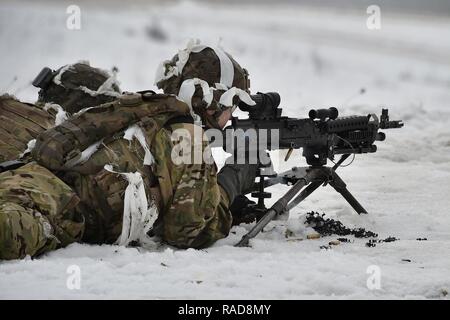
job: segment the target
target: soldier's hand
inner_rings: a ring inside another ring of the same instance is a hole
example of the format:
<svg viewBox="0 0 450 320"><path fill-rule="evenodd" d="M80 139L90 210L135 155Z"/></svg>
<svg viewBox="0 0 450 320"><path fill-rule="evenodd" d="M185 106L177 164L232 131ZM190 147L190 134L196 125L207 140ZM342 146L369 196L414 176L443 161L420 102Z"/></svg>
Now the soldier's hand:
<svg viewBox="0 0 450 320"><path fill-rule="evenodd" d="M238 195L234 200L229 209L233 217L233 221L232 225L238 225L242 223L250 223L258 219L253 209L256 204L254 201L250 200L244 195Z"/></svg>
<svg viewBox="0 0 450 320"><path fill-rule="evenodd" d="M228 163L222 168L218 174L218 182L227 193L228 195L230 204L232 204L235 198L239 195L247 193L253 190L258 168L258 164L240 164Z"/></svg>

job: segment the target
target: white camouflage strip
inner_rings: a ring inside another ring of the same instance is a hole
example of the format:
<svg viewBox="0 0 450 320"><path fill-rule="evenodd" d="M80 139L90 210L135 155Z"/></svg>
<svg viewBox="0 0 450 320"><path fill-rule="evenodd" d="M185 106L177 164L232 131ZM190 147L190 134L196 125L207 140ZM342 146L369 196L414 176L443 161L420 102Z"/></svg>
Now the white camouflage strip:
<svg viewBox="0 0 450 320"><path fill-rule="evenodd" d="M151 165L155 163L155 160L151 152L143 131L137 124L134 124L127 129L124 134L124 139L131 141L135 138L136 138L144 150L145 154L143 164L146 165Z"/></svg>
<svg viewBox="0 0 450 320"><path fill-rule="evenodd" d="M93 154L98 150L100 146L103 142L103 139L91 145L81 152L81 154L77 157L70 160L65 163L65 167L67 168L71 168L79 164L82 164L88 161Z"/></svg>
<svg viewBox="0 0 450 320"><path fill-rule="evenodd" d="M199 39L190 39L187 44L186 48L178 51L178 60L175 66L170 66L170 60L166 60L161 63L158 67L155 77L155 86L159 82L171 78L172 76L176 76L180 75L183 69L189 58L191 52L195 52L195 53L199 52L208 47L209 46L201 45Z"/></svg>
<svg viewBox="0 0 450 320"><path fill-rule="evenodd" d="M61 78L64 73L72 67L72 65L70 64L60 69L60 70L57 75L53 78L53 82L58 85L63 86L61 82Z"/></svg>
<svg viewBox="0 0 450 320"><path fill-rule="evenodd" d="M204 100L209 107L211 103L213 98L213 93L214 89L209 87L209 84L205 81L198 78L194 78L192 79L187 79L181 84L180 89L178 94L178 98L186 103L192 110L192 98L195 92L195 86L200 85L202 89L203 95L203 102Z"/></svg>
<svg viewBox="0 0 450 320"><path fill-rule="evenodd" d="M192 79L188 79L183 82L180 88L178 95L178 99L186 103L190 107L191 114L196 122L200 121L200 117L195 113L192 107L192 98L195 92L195 86L200 85L202 89L203 95L203 101L205 101L208 107L210 106L213 98L213 94L214 88L209 87L209 85L206 81L196 78Z"/></svg>
<svg viewBox="0 0 450 320"><path fill-rule="evenodd" d="M142 177L139 172L127 173L118 172L114 171L112 165L105 165L104 169L112 173L115 173L122 176L129 182L125 192L122 231L120 236L115 243L121 246L127 246L130 242L137 241L142 245L151 245L155 243L153 241L147 234L152 227L158 215L158 211L156 206L152 200L149 206Z"/></svg>
<svg viewBox="0 0 450 320"><path fill-rule="evenodd" d="M114 97L120 96L120 93L115 91L112 86L116 85L119 86L120 84L116 76L118 72L114 71L110 73L104 70L98 69L99 72L107 78L103 84L96 90L92 90L85 86L79 86L78 89L94 97L101 95L106 95ZM61 78L64 73L72 68L76 64L84 64L90 66L89 61L81 60L74 64L70 64L63 67L53 79L53 82L58 85L64 87L61 81Z"/></svg>
<svg viewBox="0 0 450 320"><path fill-rule="evenodd" d="M19 155L19 159L23 157L27 154L31 152L34 148L36 143L36 139L34 139L30 140L27 144L27 149Z"/></svg>
<svg viewBox="0 0 450 320"><path fill-rule="evenodd" d="M197 53L200 52L206 48L212 48L220 60L220 83L229 88L232 86L234 78L234 67L232 61L222 48L211 46L201 44L199 39L191 39L187 44L186 48L178 52L178 60L175 66L170 66L170 60L166 60L161 63L160 64L157 70L155 78L155 85L161 81L169 79L173 76L177 76L181 74L183 69L189 58L191 52Z"/></svg>
<svg viewBox="0 0 450 320"><path fill-rule="evenodd" d="M235 108L233 104L233 97L238 96L240 100L248 105L254 105L256 104L251 98L249 94L245 91L241 89L234 87L231 88L221 95L219 102L222 106L229 107L234 107L233 112Z"/></svg>
<svg viewBox="0 0 450 320"><path fill-rule="evenodd" d="M211 47L214 51L218 57L220 61L220 83L228 87L228 88L232 87L234 78L234 69L233 64L231 60L227 54L219 47Z"/></svg>
<svg viewBox="0 0 450 320"><path fill-rule="evenodd" d="M46 103L44 106L44 110L47 111L51 109L57 112L55 119L55 126L57 126L59 125L68 119L68 114L60 105L53 103Z"/></svg>

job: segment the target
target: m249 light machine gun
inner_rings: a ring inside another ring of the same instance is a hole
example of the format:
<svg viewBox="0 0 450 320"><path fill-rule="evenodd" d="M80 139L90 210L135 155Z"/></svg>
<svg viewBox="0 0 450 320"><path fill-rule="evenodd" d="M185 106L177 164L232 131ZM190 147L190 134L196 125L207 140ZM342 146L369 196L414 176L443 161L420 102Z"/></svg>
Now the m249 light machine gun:
<svg viewBox="0 0 450 320"><path fill-rule="evenodd" d="M328 184L341 194L354 209L359 214L367 212L348 190L345 183L336 173L336 169L351 155L376 152L377 148L374 142L385 140L385 134L380 129L402 128L402 121L389 121L388 109L383 109L380 119L374 114L339 117L337 108L309 110L309 118L300 119L281 116L282 111L279 107L280 97L277 92L252 94L255 105L250 106L241 102L238 107L243 111L248 112L248 119L233 118L231 128L226 128L236 130L255 130L259 139L258 132L267 132L267 150L288 149L287 159L293 150L302 148L308 167L295 167L285 173L268 175L263 173L265 168L272 164L264 164L259 160L259 183L254 184L258 187L251 195L258 198L258 203L252 209L259 213L260 218L256 224L241 240L236 246L246 246L251 238L255 237L266 225L278 215L293 208L306 198L320 186ZM270 197L271 193L265 192L265 188L278 183L292 185L289 191L277 201L268 209L264 206L264 199ZM271 130L277 130L277 141L271 141ZM335 163L333 167L326 167L328 158ZM340 159L334 162L336 155L340 155Z"/></svg>

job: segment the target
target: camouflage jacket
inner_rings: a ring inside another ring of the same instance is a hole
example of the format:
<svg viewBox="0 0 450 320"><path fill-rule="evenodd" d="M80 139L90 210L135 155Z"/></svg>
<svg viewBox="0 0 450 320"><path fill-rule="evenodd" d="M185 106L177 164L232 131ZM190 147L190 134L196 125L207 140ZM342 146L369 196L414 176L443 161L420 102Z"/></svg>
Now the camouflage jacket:
<svg viewBox="0 0 450 320"><path fill-rule="evenodd" d="M44 110L38 105L21 102L12 96L5 94L0 97L0 162L14 160L18 159L23 152L27 149L28 142L36 138L41 132L54 126L55 119L54 115Z"/></svg>
<svg viewBox="0 0 450 320"><path fill-rule="evenodd" d="M105 164L112 165L117 172L139 172L143 178L146 195L157 203L159 214L153 231L169 244L184 248L191 247L199 248L208 246L227 235L231 226L231 215L228 209L228 200L226 195L217 183L217 168L214 162L184 163L174 163L172 156L174 148L181 141L173 139L172 131L176 129L184 129L193 136L194 128L203 134L202 129L191 123L175 122L169 125L168 121L176 117L189 115L189 107L174 96L147 93L143 94L126 94L116 101L93 108L39 135L32 155L36 161L54 172L77 193L81 200L76 209L85 216L85 232L82 240L93 243L113 243L121 234L124 205L124 192L128 183L122 176L104 169ZM145 146L136 137L130 140L124 139L124 131L135 125L142 130L154 161L151 165L144 164L146 153ZM201 142L201 151L207 151L207 142ZM87 156L86 149L98 149Z"/></svg>

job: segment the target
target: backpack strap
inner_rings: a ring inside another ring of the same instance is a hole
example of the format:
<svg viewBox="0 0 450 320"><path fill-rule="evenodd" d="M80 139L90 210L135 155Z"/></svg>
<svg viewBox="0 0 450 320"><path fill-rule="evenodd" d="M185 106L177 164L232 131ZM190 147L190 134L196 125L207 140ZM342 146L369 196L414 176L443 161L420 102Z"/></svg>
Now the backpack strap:
<svg viewBox="0 0 450 320"><path fill-rule="evenodd" d="M9 160L11 161L7 161L0 163L0 173L5 171L12 170L19 168L26 164L25 162L18 160Z"/></svg>
<svg viewBox="0 0 450 320"><path fill-rule="evenodd" d="M189 123L193 124L194 122L194 120L192 116L190 115L184 115L180 116L177 116L170 119L166 122L165 126L170 126L174 124L183 123Z"/></svg>
<svg viewBox="0 0 450 320"><path fill-rule="evenodd" d="M122 96L114 102L89 109L57 126L40 134L32 153L33 158L42 165L53 170L67 170L65 163L69 160L81 154L85 149L103 139L112 137L113 135L126 129L130 126L139 122L145 126L154 126L155 133L171 118L190 114L189 106L172 95L151 94L147 93L141 94L128 94Z"/></svg>

